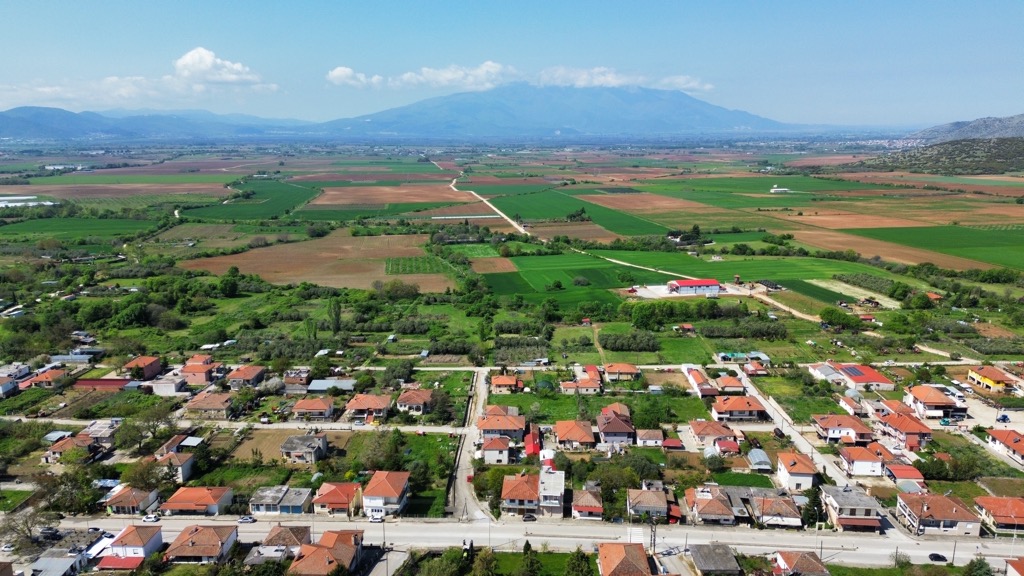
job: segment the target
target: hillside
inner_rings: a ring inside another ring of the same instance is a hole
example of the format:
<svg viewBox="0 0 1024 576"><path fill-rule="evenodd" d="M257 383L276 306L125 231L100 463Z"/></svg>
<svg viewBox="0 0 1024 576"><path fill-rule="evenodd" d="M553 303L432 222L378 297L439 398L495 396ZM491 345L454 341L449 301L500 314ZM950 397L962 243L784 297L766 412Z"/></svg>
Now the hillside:
<svg viewBox="0 0 1024 576"><path fill-rule="evenodd" d="M853 164L843 165L841 170L886 171L904 171L946 175L965 175L1000 174L1024 170L1024 138L992 138L950 141L910 150L893 153Z"/></svg>
<svg viewBox="0 0 1024 576"><path fill-rule="evenodd" d="M1017 138L1024 137L1024 114L1007 117L988 117L970 121L955 122L930 128L911 134L909 138L923 139L932 142L972 139L1001 138Z"/></svg>

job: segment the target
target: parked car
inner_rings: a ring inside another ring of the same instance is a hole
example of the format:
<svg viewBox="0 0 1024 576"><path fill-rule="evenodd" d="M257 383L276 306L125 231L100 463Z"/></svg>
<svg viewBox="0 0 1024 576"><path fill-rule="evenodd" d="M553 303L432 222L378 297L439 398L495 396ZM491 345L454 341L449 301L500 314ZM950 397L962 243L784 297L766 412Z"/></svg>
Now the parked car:
<svg viewBox="0 0 1024 576"><path fill-rule="evenodd" d="M254 523L257 521L254 517L250 516L242 516L238 518L237 522L241 524L245 524Z"/></svg>
<svg viewBox="0 0 1024 576"><path fill-rule="evenodd" d="M773 431L773 435L777 438L781 438L785 437L785 435L783 431L779 428L774 428Z"/></svg>
<svg viewBox="0 0 1024 576"><path fill-rule="evenodd" d="M160 521L160 517L158 515L150 514L143 517L143 522L158 522Z"/></svg>
<svg viewBox="0 0 1024 576"><path fill-rule="evenodd" d="M112 539L116 537L115 534L108 532L104 532L102 535L103 539L104 538Z"/></svg>
<svg viewBox="0 0 1024 576"><path fill-rule="evenodd" d="M93 533L100 532L102 529L98 527L89 527L87 531L89 533Z"/></svg>
<svg viewBox="0 0 1024 576"><path fill-rule="evenodd" d="M0 550L1 551L5 553L9 553L15 551L17 547L13 544L7 543L9 544L4 544Z"/></svg>
<svg viewBox="0 0 1024 576"><path fill-rule="evenodd" d="M930 561L939 562L947 562L947 558L944 555L936 553L931 553L928 557Z"/></svg>
<svg viewBox="0 0 1024 576"><path fill-rule="evenodd" d="M522 518L524 522L532 522L537 520L536 516L534 514L526 513L527 514L523 514Z"/></svg>
<svg viewBox="0 0 1024 576"><path fill-rule="evenodd" d="M1002 423L1008 423L1010 420L1009 415L1004 413L1004 414L999 415L996 420L997 422Z"/></svg>
<svg viewBox="0 0 1024 576"><path fill-rule="evenodd" d="M384 520L383 516L370 516L369 521L372 523L382 523L385 521Z"/></svg>

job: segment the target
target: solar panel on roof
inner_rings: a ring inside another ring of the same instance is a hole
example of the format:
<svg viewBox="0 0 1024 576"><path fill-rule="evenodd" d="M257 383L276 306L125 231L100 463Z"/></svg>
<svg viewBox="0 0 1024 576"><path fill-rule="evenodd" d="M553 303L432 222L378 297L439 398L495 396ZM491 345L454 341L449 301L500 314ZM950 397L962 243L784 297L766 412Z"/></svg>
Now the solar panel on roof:
<svg viewBox="0 0 1024 576"><path fill-rule="evenodd" d="M847 367L843 367L842 370L845 373L851 376L858 377L864 375L860 368L856 366L849 366Z"/></svg>

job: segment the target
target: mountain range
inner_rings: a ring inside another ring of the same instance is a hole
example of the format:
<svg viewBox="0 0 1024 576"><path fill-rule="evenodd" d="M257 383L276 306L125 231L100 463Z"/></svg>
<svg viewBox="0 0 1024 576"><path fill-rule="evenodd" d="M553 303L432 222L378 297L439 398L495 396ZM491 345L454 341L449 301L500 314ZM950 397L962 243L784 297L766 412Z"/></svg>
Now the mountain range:
<svg viewBox="0 0 1024 576"><path fill-rule="evenodd" d="M463 141L534 140L574 141L610 138L736 137L821 131L820 128L782 123L742 111L725 109L677 91L636 88L597 88L541 87L525 84L511 84L480 92L461 93L429 99L367 115L318 123L232 114L224 116L203 111L118 110L76 113L56 108L22 107L0 112L0 138L23 140L98 140L102 141L246 139L326 139L346 141L403 140L459 140Z"/></svg>
<svg viewBox="0 0 1024 576"><path fill-rule="evenodd" d="M937 126L920 131L910 135L909 138L917 138L933 142L939 142L968 139L1013 138L1024 137L1024 114L1006 117L989 117L968 121L955 122Z"/></svg>

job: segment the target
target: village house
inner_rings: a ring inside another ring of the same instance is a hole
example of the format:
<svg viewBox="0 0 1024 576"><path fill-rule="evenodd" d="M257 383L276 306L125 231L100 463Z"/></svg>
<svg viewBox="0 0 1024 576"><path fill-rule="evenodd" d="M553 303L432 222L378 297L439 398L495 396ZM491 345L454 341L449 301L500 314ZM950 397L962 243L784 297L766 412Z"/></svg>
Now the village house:
<svg viewBox="0 0 1024 576"><path fill-rule="evenodd" d="M777 456L777 475L781 484L790 490L800 491L812 488L815 483L815 478L817 471L813 462L808 456L795 452L779 452Z"/></svg>
<svg viewBox="0 0 1024 576"><path fill-rule="evenodd" d="M840 442L847 445L856 445L863 446L873 441L873 432L860 419L850 415L828 415L812 415L813 426L819 438L829 443L836 443Z"/></svg>
<svg viewBox="0 0 1024 576"><path fill-rule="evenodd" d="M690 517L694 524L725 525L731 526L736 524L736 512L742 510L745 517L746 515L745 508L733 506L728 493L717 485L704 485L686 489L684 496L686 506Z"/></svg>
<svg viewBox="0 0 1024 576"><path fill-rule="evenodd" d="M481 454L485 464L491 465L506 464L512 463L511 450L511 444L509 438L505 437L494 437L483 441L481 448Z"/></svg>
<svg viewBox="0 0 1024 576"><path fill-rule="evenodd" d="M578 421L566 420L556 422L552 429L555 436L556 442L560 448L568 450L586 450L596 448L596 441L593 430L592 424L588 421Z"/></svg>
<svg viewBox="0 0 1024 576"><path fill-rule="evenodd" d="M635 543L614 543L604 542L598 544L598 556L597 563L600 576L649 576L653 575L643 544Z"/></svg>
<svg viewBox="0 0 1024 576"><path fill-rule="evenodd" d="M760 489L752 491L749 501L752 516L759 524L769 527L778 528L799 529L802 525L802 516L794 500L787 495L779 495L776 490L764 489Z"/></svg>
<svg viewBox="0 0 1024 576"><path fill-rule="evenodd" d="M40 373L27 380L22 381L19 385L19 389L24 390L34 387L41 388L53 388L58 381L68 376L68 373L64 370L56 368L51 368Z"/></svg>
<svg viewBox="0 0 1024 576"><path fill-rule="evenodd" d="M914 486L919 490L925 486L924 478L921 472L915 467L911 465L896 463L885 464L885 470L884 475L891 480L898 486L905 486L913 490Z"/></svg>
<svg viewBox="0 0 1024 576"><path fill-rule="evenodd" d="M838 403L841 408L849 415L859 417L863 417L867 415L859 399L854 398L844 395L839 398Z"/></svg>
<svg viewBox="0 0 1024 576"><path fill-rule="evenodd" d="M957 409L957 402L935 387L926 385L918 385L907 389L903 401L912 409L918 418L931 418L935 419L949 417L954 413L966 414L966 404L961 410Z"/></svg>
<svg viewBox="0 0 1024 576"><path fill-rule="evenodd" d="M832 576L820 558L817 553L805 551L777 551L773 559L773 574L780 576Z"/></svg>
<svg viewBox="0 0 1024 576"><path fill-rule="evenodd" d="M879 423L882 433L891 438L903 449L914 452L922 449L931 441L932 430L915 416L908 414L890 414L879 419Z"/></svg>
<svg viewBox="0 0 1024 576"><path fill-rule="evenodd" d="M606 379L610 382L617 381L630 381L639 379L642 375L640 370L635 365L624 363L612 363L605 366L604 374Z"/></svg>
<svg viewBox="0 0 1024 576"><path fill-rule="evenodd" d="M312 501L314 513L321 514L346 516L350 518L358 514L361 507L362 495L362 485L358 482L324 482L318 489Z"/></svg>
<svg viewBox="0 0 1024 576"><path fill-rule="evenodd" d="M217 393L205 391L199 393L188 402L185 406L186 411L191 417L210 419L227 419L231 411L233 397L231 393Z"/></svg>
<svg viewBox="0 0 1024 576"><path fill-rule="evenodd" d="M158 376L162 371L161 361L158 357L150 356L140 356L131 360L122 367L122 372L129 375L134 379L148 381Z"/></svg>
<svg viewBox="0 0 1024 576"><path fill-rule="evenodd" d="M225 559L233 545L237 540L238 534L236 526L224 525L210 526L192 525L184 528L179 535L170 545L164 555L164 562L208 564L218 563Z"/></svg>
<svg viewBox="0 0 1024 576"><path fill-rule="evenodd" d="M243 561L245 567L257 566L270 562L283 562L294 558L299 552L302 546L311 543L311 528L307 526L283 526L278 522L264 538L261 543L250 550Z"/></svg>
<svg viewBox="0 0 1024 576"><path fill-rule="evenodd" d="M381 422L386 418L392 402L391 396L385 395L361 394L355 394L346 404L346 408L347 416L356 421L361 421L368 424L374 422Z"/></svg>
<svg viewBox="0 0 1024 576"><path fill-rule="evenodd" d="M314 397L297 400L292 408L292 414L296 419L312 421L328 421L333 420L334 414L334 409L333 400L329 397Z"/></svg>
<svg viewBox="0 0 1024 576"><path fill-rule="evenodd" d="M839 459L841 467L848 477L859 476L874 476L881 477L883 473L883 461L882 457L869 449L865 447L855 446L845 446L839 450Z"/></svg>
<svg viewBox="0 0 1024 576"><path fill-rule="evenodd" d="M525 383L515 375L494 375L490 377L490 392L493 394L509 394L522 391Z"/></svg>
<svg viewBox="0 0 1024 576"><path fill-rule="evenodd" d="M704 447L713 445L716 440L723 439L734 441L738 440L735 432L725 424L712 420L694 420L689 422L687 427L690 435L699 447Z"/></svg>
<svg viewBox="0 0 1024 576"><path fill-rule="evenodd" d="M744 364L742 367L744 374L748 376L767 376L769 373L768 368L759 361L753 360Z"/></svg>
<svg viewBox="0 0 1024 576"><path fill-rule="evenodd" d="M328 530L323 533L317 544L305 544L301 546L287 572L288 576L330 576L334 574L344 574L353 573L363 560L363 530Z"/></svg>
<svg viewBox="0 0 1024 576"><path fill-rule="evenodd" d="M916 415L914 410L899 400L891 399L881 400L881 409L876 412L875 417L879 419L892 414L901 414Z"/></svg>
<svg viewBox="0 0 1024 576"><path fill-rule="evenodd" d="M668 516L669 510L669 504L666 494L663 489L627 489L626 506L627 514L631 516L640 516L647 515L653 518L664 518Z"/></svg>
<svg viewBox="0 0 1024 576"><path fill-rule="evenodd" d="M899 493L897 497L897 520L914 535L962 536L979 537L981 523L980 518L970 511L969 507L958 498L939 494L921 494Z"/></svg>
<svg viewBox="0 0 1024 576"><path fill-rule="evenodd" d="M560 393L565 394L596 395L602 391L602 386L599 380L594 380L587 378L571 381L563 381L559 383Z"/></svg>
<svg viewBox="0 0 1024 576"><path fill-rule="evenodd" d="M363 491L362 498L364 515L383 517L389 515L396 515L402 512L407 504L410 496L409 480L410 474L406 472L392 471L376 471Z"/></svg>
<svg viewBox="0 0 1024 576"><path fill-rule="evenodd" d="M768 412L757 398L746 396L723 396L717 398L712 406L711 413L713 419L717 421L762 421L770 419Z"/></svg>
<svg viewBox="0 0 1024 576"><path fill-rule="evenodd" d="M311 379L311 370L308 368L295 368L284 371L283 380L286 386L289 385L308 386Z"/></svg>
<svg viewBox="0 0 1024 576"><path fill-rule="evenodd" d="M578 379L583 380L588 379L593 382L599 385L602 383L602 378L600 369L595 365L593 364L583 365L583 373L586 377L581 377Z"/></svg>
<svg viewBox="0 0 1024 576"><path fill-rule="evenodd" d="M254 387L263 380L267 371L266 367L257 365L243 365L231 371L226 378L228 384L232 390L239 390L244 387Z"/></svg>
<svg viewBox="0 0 1024 576"><path fill-rule="evenodd" d="M664 432L660 429L640 429L636 431L636 446L661 447L664 440Z"/></svg>
<svg viewBox="0 0 1024 576"><path fill-rule="evenodd" d="M190 385L202 385L207 384L215 380L214 374L221 364L212 362L212 357L207 355L196 355L189 359L184 366L177 371L181 375L185 378L186 383Z"/></svg>
<svg viewBox="0 0 1024 576"><path fill-rule="evenodd" d="M175 481L179 484L183 484L191 477L194 457L191 453L168 452L156 459L157 464L168 469Z"/></svg>
<svg viewBox="0 0 1024 576"><path fill-rule="evenodd" d="M227 508L232 503L233 493L231 487L181 487L159 507L162 512L170 514L194 514L217 515L225 513Z"/></svg>
<svg viewBox="0 0 1024 576"><path fill-rule="evenodd" d="M874 368L867 365L829 361L823 363L813 364L808 367L810 373L816 380L825 380L833 384L841 385L851 389L862 390L872 390L891 391L895 389L895 384Z"/></svg>
<svg viewBox="0 0 1024 576"><path fill-rule="evenodd" d="M528 474L524 473L504 476L501 497L500 509L503 514L520 515L529 513L534 514L539 513L540 497L540 477L536 474Z"/></svg>
<svg viewBox="0 0 1024 576"><path fill-rule="evenodd" d="M284 485L278 486L265 486L256 489L251 496L249 502L250 513L255 515L268 514L304 514L308 509L312 499L312 489L306 488L291 487Z"/></svg>
<svg viewBox="0 0 1024 576"><path fill-rule="evenodd" d="M634 444L635 434L635 429L632 423L628 407L620 403L615 403L602 409L597 418L597 423L601 444L621 444L630 445Z"/></svg>
<svg viewBox="0 0 1024 576"><path fill-rule="evenodd" d="M538 496L539 494L539 511L543 516L559 518L563 517L565 486L565 472L554 470L549 467L544 467L539 477Z"/></svg>
<svg viewBox="0 0 1024 576"><path fill-rule="evenodd" d="M103 449L112 449L115 444L115 435L122 422L122 418L111 418L109 419L97 420L93 421L77 434L78 437L87 438L91 439Z"/></svg>
<svg viewBox="0 0 1024 576"><path fill-rule="evenodd" d="M1013 387L1017 380L1001 369L994 366L978 366L968 370L967 381L984 389L996 392L1007 392L1009 387Z"/></svg>
<svg viewBox="0 0 1024 576"><path fill-rule="evenodd" d="M983 521L995 531L1004 532L1018 531L1024 528L1024 497L1012 497L980 496L974 498L975 508Z"/></svg>
<svg viewBox="0 0 1024 576"><path fill-rule="evenodd" d="M403 391L399 396L397 402L397 410L401 412L405 412L417 415L421 415L429 412L432 400L432 391L425 389L414 389Z"/></svg>
<svg viewBox="0 0 1024 576"><path fill-rule="evenodd" d="M849 486L841 487L824 484L821 488L821 500L828 517L827 521L838 531L881 532L882 528L881 518L883 511L879 503L860 489Z"/></svg>
<svg viewBox="0 0 1024 576"><path fill-rule="evenodd" d="M719 390L698 366L685 363L682 367L682 371L695 394L701 398L719 396Z"/></svg>
<svg viewBox="0 0 1024 576"><path fill-rule="evenodd" d="M603 498L599 489L583 489L581 490L573 490L573 499L571 509L573 519L592 520L603 520Z"/></svg>
<svg viewBox="0 0 1024 576"><path fill-rule="evenodd" d="M107 514L118 515L138 515L147 511L157 501L159 494L157 490L146 491L123 485L115 492L99 502L105 507Z"/></svg>
<svg viewBox="0 0 1024 576"><path fill-rule="evenodd" d="M100 446L90 437L77 436L73 437L67 437L54 443L46 450L41 458L42 464L55 464L60 462L65 452L72 451L80 452L83 459L89 459L100 450Z"/></svg>
<svg viewBox="0 0 1024 576"><path fill-rule="evenodd" d="M171 374L161 376L140 385L141 390L147 388L156 396L167 397L186 396L188 393L186 385L187 381L184 377L178 375ZM129 383L125 388L129 390L133 383Z"/></svg>
<svg viewBox="0 0 1024 576"><path fill-rule="evenodd" d="M992 429L987 429L988 445L996 452L1006 456L1020 466L1024 466L1024 437L1019 432L1009 429L1002 430Z"/></svg>
<svg viewBox="0 0 1024 576"><path fill-rule="evenodd" d="M483 438L486 439L503 436L516 441L522 441L526 430L525 416L519 416L515 410L509 410L505 407L490 405L483 416L478 419L477 426Z"/></svg>
<svg viewBox="0 0 1024 576"><path fill-rule="evenodd" d="M740 395L745 394L746 390L745 386L741 379L733 376L720 376L714 380L714 386L718 389L720 394L725 395Z"/></svg>
<svg viewBox="0 0 1024 576"><path fill-rule="evenodd" d="M315 435L298 435L288 437L281 446L282 457L289 463L296 464L313 464L327 457L328 451L327 433L320 433Z"/></svg>
<svg viewBox="0 0 1024 576"><path fill-rule="evenodd" d="M99 570L134 570L140 567L146 558L160 550L163 546L162 529L157 526L142 526L133 524L126 527L119 532L111 544L109 550L109 554L102 557L96 567Z"/></svg>

